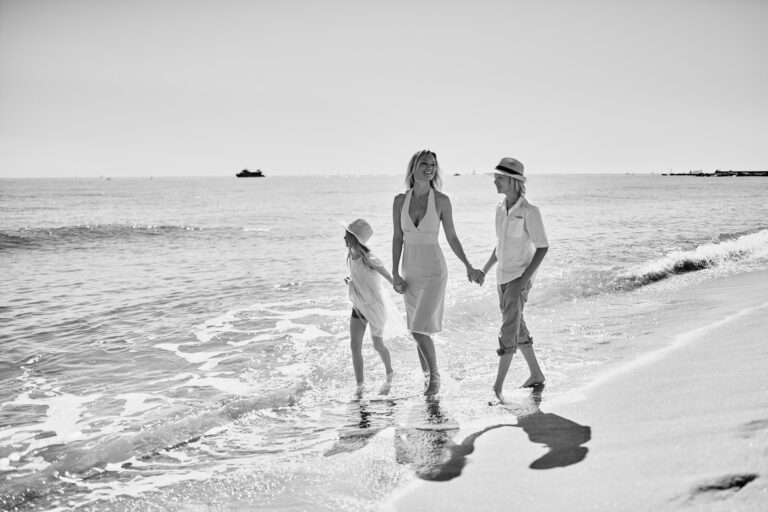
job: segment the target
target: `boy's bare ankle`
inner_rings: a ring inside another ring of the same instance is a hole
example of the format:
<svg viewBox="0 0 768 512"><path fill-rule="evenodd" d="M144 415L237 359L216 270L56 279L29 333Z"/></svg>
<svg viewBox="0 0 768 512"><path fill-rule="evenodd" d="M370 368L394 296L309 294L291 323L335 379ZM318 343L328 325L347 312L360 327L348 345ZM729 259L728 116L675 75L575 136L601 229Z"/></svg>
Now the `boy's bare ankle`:
<svg viewBox="0 0 768 512"><path fill-rule="evenodd" d="M521 386L521 388L533 387L536 386L543 385L545 381L545 377L542 373L537 375L531 375Z"/></svg>

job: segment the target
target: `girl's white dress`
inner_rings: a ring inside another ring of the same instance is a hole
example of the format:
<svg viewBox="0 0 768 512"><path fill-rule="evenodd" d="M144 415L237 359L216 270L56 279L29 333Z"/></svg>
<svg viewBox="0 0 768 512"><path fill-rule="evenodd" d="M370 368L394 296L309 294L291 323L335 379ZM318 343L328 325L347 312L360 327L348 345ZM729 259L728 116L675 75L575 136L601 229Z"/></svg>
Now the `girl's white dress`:
<svg viewBox="0 0 768 512"><path fill-rule="evenodd" d="M354 259L350 257L348 261L350 274L349 291L349 299L356 310L367 319L372 335L384 337L385 328L390 337L403 334L405 330L403 320L390 296L382 290L380 274L375 270L369 267L363 262L363 258ZM380 266L382 262L369 255L370 261L375 265Z"/></svg>

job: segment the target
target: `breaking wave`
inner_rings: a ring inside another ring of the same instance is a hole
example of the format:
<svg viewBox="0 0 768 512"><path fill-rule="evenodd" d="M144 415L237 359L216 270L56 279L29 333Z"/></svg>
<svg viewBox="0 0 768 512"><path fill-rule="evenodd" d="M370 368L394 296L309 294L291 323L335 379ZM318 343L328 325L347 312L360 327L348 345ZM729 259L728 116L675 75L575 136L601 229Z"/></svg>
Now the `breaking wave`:
<svg viewBox="0 0 768 512"><path fill-rule="evenodd" d="M102 435L97 438L84 437L68 443L66 450L62 450L55 441L68 432L47 431L46 435L53 439L50 445L43 440L31 445L26 453L14 452L10 443L0 453L5 456L0 459L0 474L6 478L0 489L0 510L17 509L37 501L45 502L55 498L59 486L97 479L105 472L117 473L152 464L163 464L169 467L176 466L182 471L195 456L191 454L180 453L206 438L218 436L236 421L252 413L295 405L307 389L308 383L303 379L282 389L222 403L210 410L196 413L190 412L143 426L136 432L125 431L122 427L110 435ZM22 438L41 426L28 425L4 430L4 436L11 434ZM44 427L57 428L53 417L44 422ZM78 397L62 397L70 402L77 401ZM46 455L51 463L45 463ZM52 398L49 405L55 406ZM48 453L58 453L55 457ZM78 400L85 402L87 397Z"/></svg>
<svg viewBox="0 0 768 512"><path fill-rule="evenodd" d="M12 231L0 231L0 250L19 248L27 248L46 247L59 244L79 244L108 239L127 239L135 237L170 237L184 235L193 232L205 231L208 229L194 226L174 225L129 224L85 224L47 228L23 229Z"/></svg>
<svg viewBox="0 0 768 512"><path fill-rule="evenodd" d="M731 263L753 260L768 257L768 229L762 228L746 232L719 235L714 242L703 244L686 251L673 251L660 258L639 267L628 275L620 277L615 284L618 290L632 290L677 275L725 265Z"/></svg>

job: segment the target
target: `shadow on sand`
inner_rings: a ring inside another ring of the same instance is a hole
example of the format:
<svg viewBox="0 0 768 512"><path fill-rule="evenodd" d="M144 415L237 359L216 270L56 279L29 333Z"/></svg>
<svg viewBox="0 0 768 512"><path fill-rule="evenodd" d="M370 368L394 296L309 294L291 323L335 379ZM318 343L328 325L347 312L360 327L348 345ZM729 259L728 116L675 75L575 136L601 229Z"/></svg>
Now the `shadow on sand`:
<svg viewBox="0 0 768 512"><path fill-rule="evenodd" d="M398 429L395 439L396 458L398 463L409 464L419 478L431 481L447 481L460 476L467 462L467 456L474 452L476 440L482 435L492 430L505 427L522 428L531 442L546 445L549 449L548 453L528 465L532 469L540 470L569 466L580 462L585 459L589 449L583 446L591 439L591 428L577 423L555 414L541 412L538 408L541 398L541 389L534 389L530 398L533 412L528 412L517 417L517 424L498 424L487 427L466 437L461 443L455 443L453 439L458 431L458 425L445 418L441 410L439 401L433 400L426 404L425 419L434 426L430 428L420 427Z"/></svg>
<svg viewBox="0 0 768 512"><path fill-rule="evenodd" d="M526 416L519 417L517 426L525 431L531 442L546 445L550 451L530 464L530 469L549 469L568 466L581 462L586 456L589 449L581 445L586 444L591 438L591 428L577 423L552 413L538 411Z"/></svg>

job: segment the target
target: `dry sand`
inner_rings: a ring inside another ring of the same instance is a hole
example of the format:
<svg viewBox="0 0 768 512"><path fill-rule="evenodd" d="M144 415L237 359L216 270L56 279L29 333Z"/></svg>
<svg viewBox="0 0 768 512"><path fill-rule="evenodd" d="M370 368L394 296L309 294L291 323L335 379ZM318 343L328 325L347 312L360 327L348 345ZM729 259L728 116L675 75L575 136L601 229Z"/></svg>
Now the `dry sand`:
<svg viewBox="0 0 768 512"><path fill-rule="evenodd" d="M567 511L600 510L612 511L679 510L768 511L768 273L760 272L707 282L682 293L704 304L704 308L668 327L666 346L606 374L597 376L588 386L551 401L544 399L537 413L517 417L517 425L497 427L480 434L482 427L466 432L456 478L440 482L420 480L397 492L382 508L406 511Z"/></svg>

